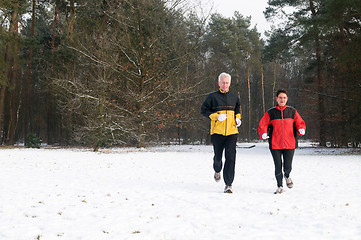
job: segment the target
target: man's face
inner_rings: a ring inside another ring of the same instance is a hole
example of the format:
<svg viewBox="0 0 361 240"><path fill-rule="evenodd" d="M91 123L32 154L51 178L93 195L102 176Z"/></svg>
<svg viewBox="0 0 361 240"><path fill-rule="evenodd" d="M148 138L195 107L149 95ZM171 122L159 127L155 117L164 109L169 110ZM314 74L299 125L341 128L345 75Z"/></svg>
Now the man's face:
<svg viewBox="0 0 361 240"><path fill-rule="evenodd" d="M288 98L286 94L284 93L280 93L276 98L276 100L278 104L278 105L282 107L286 105Z"/></svg>
<svg viewBox="0 0 361 240"><path fill-rule="evenodd" d="M220 88L223 92L227 92L229 89L231 82L229 78L228 77L225 77L221 78L219 82L218 83L218 84Z"/></svg>

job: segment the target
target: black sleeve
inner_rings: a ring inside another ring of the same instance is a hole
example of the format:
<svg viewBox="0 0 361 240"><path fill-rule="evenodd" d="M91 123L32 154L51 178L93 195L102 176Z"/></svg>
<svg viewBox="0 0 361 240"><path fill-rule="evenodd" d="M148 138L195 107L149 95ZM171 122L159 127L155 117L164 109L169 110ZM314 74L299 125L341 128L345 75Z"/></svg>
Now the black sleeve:
<svg viewBox="0 0 361 240"><path fill-rule="evenodd" d="M236 94L236 99L237 99L234 111L236 116L238 114L240 113L240 100Z"/></svg>
<svg viewBox="0 0 361 240"><path fill-rule="evenodd" d="M206 117L209 118L209 114L210 116L213 112L212 111L212 98L211 94L209 95L208 95L206 99L203 103L201 107L201 114Z"/></svg>

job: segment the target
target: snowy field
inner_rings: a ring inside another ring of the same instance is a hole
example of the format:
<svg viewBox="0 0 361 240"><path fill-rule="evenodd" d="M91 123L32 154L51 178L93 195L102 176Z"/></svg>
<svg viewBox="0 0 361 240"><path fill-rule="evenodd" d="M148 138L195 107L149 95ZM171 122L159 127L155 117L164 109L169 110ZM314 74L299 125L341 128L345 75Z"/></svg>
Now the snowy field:
<svg viewBox="0 0 361 240"><path fill-rule="evenodd" d="M232 194L223 193L224 181L216 183L213 178L212 159L213 155L212 146L181 146L161 147L137 150L132 148L102 150L96 153L86 149L0 149L0 240L7 240L62 240L101 240L105 239L118 240L215 240L265 239L270 240L340 239L357 240L361 239L361 155L346 149L328 149L306 148L297 149L295 154L292 175L294 187L279 195L272 194L276 188L272 158L266 143L257 143L253 149L237 148L236 174Z"/></svg>

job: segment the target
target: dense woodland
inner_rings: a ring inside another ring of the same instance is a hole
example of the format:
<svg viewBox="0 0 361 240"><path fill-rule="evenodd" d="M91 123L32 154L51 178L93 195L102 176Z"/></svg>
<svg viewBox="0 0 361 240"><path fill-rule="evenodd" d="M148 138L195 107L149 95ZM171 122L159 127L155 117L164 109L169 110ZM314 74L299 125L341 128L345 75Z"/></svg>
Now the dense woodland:
<svg viewBox="0 0 361 240"><path fill-rule="evenodd" d="M244 16L236 11L232 18L200 11L191 1L171 0L2 0L0 5L0 141L2 145L26 144L30 137L37 138L50 145L83 145L97 148L111 146L143 146L162 143L205 143L209 141L209 121L200 115L200 107L208 93L217 90L217 77L222 71L232 74L231 90L238 92L241 100L242 124L240 128L239 141L250 141L258 138L257 129L259 121L266 110L274 105L275 92L282 87L290 92L288 105L295 106L308 125L305 138L318 142L322 145L359 147L361 143L361 7L359 0L269 0L264 13L267 20L280 22L267 35L267 39L262 39L256 27L251 28L250 16Z"/></svg>

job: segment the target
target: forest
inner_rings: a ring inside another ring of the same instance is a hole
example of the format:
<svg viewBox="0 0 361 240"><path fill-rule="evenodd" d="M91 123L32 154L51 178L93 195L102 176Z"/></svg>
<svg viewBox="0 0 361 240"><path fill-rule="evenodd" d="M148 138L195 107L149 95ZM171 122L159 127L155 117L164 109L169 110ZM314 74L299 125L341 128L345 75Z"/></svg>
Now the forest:
<svg viewBox="0 0 361 240"><path fill-rule="evenodd" d="M209 144L209 121L200 114L200 106L209 93L218 89L217 78L222 71L232 75L231 90L237 92L241 101L242 123L238 140L247 142L259 139L257 132L258 123L265 111L275 105L275 92L279 89L287 89L289 94L288 105L295 107L306 122L307 130L304 138L317 142L321 146L344 147L361 147L361 5L359 0L268 0L268 6L263 12L268 21L283 19L267 33L264 40L256 27L251 27L251 16L244 16L236 11L230 19L219 14L199 13L191 1L179 0L1 0L0 7L0 145L23 144L30 147L36 141L51 145L70 146L88 146L96 150L101 147L120 146L144 147L154 144Z"/></svg>

